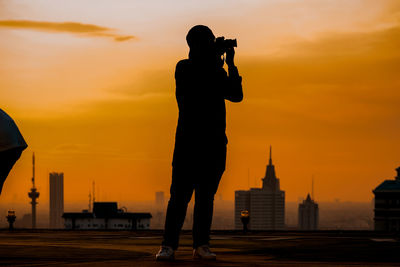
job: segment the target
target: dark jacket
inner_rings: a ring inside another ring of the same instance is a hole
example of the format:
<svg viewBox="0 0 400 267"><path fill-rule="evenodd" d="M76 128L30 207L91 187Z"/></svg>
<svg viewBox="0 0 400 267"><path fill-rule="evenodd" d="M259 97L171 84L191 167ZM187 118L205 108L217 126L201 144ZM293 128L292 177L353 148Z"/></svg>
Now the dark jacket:
<svg viewBox="0 0 400 267"><path fill-rule="evenodd" d="M225 99L234 102L240 102L243 98L241 79L235 66L229 69L229 77L223 67L214 67L206 66L190 59L186 59L178 62L175 73L176 85L176 95L179 111L179 117L177 126L173 164L175 166L180 164L189 165L193 164L212 165L225 168L225 162L227 138L225 133L226 127L226 118Z"/></svg>

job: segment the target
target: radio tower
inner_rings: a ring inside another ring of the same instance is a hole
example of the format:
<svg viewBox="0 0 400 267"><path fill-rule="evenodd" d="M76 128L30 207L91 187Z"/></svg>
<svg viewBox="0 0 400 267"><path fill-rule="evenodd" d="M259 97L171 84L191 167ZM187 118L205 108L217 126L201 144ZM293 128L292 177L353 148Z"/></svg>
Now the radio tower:
<svg viewBox="0 0 400 267"><path fill-rule="evenodd" d="M39 197L39 192L37 192L37 190L35 186L35 156L33 152L32 162L33 166L32 186L31 190L28 194L29 198L31 198L32 201L30 202L32 206L32 229L35 229L36 227L36 205L39 203L35 200Z"/></svg>

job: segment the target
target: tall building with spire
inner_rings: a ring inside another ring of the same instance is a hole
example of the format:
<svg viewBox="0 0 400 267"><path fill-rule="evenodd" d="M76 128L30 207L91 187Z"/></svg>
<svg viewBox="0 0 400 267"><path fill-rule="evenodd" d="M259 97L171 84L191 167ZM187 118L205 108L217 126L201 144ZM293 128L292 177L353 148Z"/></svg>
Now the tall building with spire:
<svg viewBox="0 0 400 267"><path fill-rule="evenodd" d="M249 190L241 190L235 191L235 229L242 229L241 216L241 212L245 210L249 212L250 221L249 219L248 229L253 230L281 230L285 228L285 192L280 189L280 181L276 176L275 167L272 162L272 147L270 147L270 152L269 163L266 168L265 176L262 179L262 188L252 188Z"/></svg>
<svg viewBox="0 0 400 267"><path fill-rule="evenodd" d="M37 190L35 186L35 155L33 152L32 161L32 169L33 173L32 178L32 187L30 192L28 192L28 195L31 200L32 214L32 229L35 229L36 227L36 205L39 203L35 200L39 197L40 193Z"/></svg>

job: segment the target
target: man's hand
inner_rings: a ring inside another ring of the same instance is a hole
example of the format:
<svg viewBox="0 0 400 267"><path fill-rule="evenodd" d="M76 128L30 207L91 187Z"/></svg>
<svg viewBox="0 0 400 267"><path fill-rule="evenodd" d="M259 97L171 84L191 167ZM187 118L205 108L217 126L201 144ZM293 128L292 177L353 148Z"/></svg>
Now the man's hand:
<svg viewBox="0 0 400 267"><path fill-rule="evenodd" d="M233 67L234 65L234 59L235 51L233 47L232 48L228 48L226 52L226 62L228 66L229 67Z"/></svg>

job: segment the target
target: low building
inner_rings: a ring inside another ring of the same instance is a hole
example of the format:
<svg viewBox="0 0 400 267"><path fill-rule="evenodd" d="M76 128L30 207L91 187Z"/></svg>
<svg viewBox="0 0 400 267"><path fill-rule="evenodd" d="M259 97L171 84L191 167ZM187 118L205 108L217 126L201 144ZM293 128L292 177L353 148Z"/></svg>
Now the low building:
<svg viewBox="0 0 400 267"><path fill-rule="evenodd" d="M118 209L116 202L95 202L93 205L93 212L83 211L85 212L68 212L63 214L65 229L80 230L112 229L113 230L135 230L150 229L150 220L152 217L150 213L134 213L126 212L122 209Z"/></svg>
<svg viewBox="0 0 400 267"><path fill-rule="evenodd" d="M377 231L381 231L400 232L400 167L396 169L397 175L394 180L386 180L374 189L373 192L375 196L374 221L374 229Z"/></svg>
<svg viewBox="0 0 400 267"><path fill-rule="evenodd" d="M306 199L303 202L299 204L298 213L298 226L299 230L318 230L319 210L318 204L310 197L310 194L308 194Z"/></svg>

